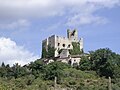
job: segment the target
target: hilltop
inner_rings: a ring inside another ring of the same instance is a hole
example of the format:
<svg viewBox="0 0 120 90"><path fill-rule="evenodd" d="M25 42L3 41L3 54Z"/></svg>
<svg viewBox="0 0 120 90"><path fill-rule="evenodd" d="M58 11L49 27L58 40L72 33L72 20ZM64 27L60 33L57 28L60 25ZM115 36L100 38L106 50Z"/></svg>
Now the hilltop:
<svg viewBox="0 0 120 90"><path fill-rule="evenodd" d="M47 64L46 64L40 59L36 60L35 62L31 62L31 63L24 66L19 66L21 65L16 64L11 67L9 65L5 65L3 62L0 68L0 90L54 90L54 83L55 77L57 77L56 86L57 90L63 90L61 89L68 90L111 90L107 88L111 88L114 90L119 90L120 88L120 55L113 52L110 49L106 48L104 49L99 49L95 51L91 51L89 54L91 58L87 59L89 58L85 56L81 57L81 61L78 66L75 64L72 66L68 64L57 61ZM108 79L109 77L112 79L111 82L108 83Z"/></svg>

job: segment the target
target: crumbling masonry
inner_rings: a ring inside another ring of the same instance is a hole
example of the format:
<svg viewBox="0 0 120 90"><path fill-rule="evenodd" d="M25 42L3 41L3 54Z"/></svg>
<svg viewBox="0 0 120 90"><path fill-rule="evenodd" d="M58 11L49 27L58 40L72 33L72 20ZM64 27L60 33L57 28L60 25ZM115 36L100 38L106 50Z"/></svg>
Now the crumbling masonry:
<svg viewBox="0 0 120 90"><path fill-rule="evenodd" d="M62 37L54 35L53 35L50 37L49 37L46 39L42 41L42 48L45 48L47 51L48 47L48 44L51 48L52 46L55 50L54 58L55 57L59 57L57 56L64 55L60 57L64 57L65 54L66 58L69 54L69 49L73 49L72 42L74 42L79 43L80 47L80 51L84 50L83 49L83 38L78 39L78 34L77 30L70 31L68 28L67 33L67 39L66 37ZM59 49L60 51L62 49L64 54L62 54L58 53Z"/></svg>

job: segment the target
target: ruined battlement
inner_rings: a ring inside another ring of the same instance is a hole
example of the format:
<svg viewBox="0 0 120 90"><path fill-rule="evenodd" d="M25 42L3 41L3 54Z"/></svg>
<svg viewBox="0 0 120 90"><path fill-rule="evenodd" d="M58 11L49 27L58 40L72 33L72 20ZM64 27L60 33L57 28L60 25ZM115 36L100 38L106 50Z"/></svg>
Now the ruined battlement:
<svg viewBox="0 0 120 90"><path fill-rule="evenodd" d="M78 42L78 34L77 30L70 31L70 29L68 29L67 32L67 38L73 42Z"/></svg>
<svg viewBox="0 0 120 90"><path fill-rule="evenodd" d="M52 46L55 50L55 54L54 57L56 57L60 55L58 52L58 50L59 50L63 49L62 50L66 49L64 50L68 49L66 50L73 49L72 41L73 42L78 42L80 45L80 50L83 50L83 38L80 38L80 41L78 38L78 34L77 30L74 30L72 31L68 29L67 32L67 37L63 37L55 35L53 35L49 37L42 41L42 48L45 48L47 51L48 47L48 44L51 48Z"/></svg>

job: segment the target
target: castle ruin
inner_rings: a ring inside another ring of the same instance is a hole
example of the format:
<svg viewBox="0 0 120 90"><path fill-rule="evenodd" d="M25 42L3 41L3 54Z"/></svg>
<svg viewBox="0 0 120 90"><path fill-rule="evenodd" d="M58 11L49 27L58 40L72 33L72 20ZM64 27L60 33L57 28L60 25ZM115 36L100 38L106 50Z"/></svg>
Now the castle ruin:
<svg viewBox="0 0 120 90"><path fill-rule="evenodd" d="M70 31L68 28L67 33L67 39L66 37L62 37L54 35L51 36L42 41L42 48L45 48L47 50L48 49L48 45L51 47L55 48L55 53L54 57L60 56L59 55L58 50L62 50L60 49L66 50L73 49L72 42L78 42L80 45L80 49L82 52L83 48L83 38L78 39L78 34L77 30Z"/></svg>
<svg viewBox="0 0 120 90"><path fill-rule="evenodd" d="M74 42L79 43L79 48L81 52L83 49L83 38L78 39L78 34L77 30L70 31L68 28L67 33L67 39L66 37L62 37L54 35L51 36L42 41L42 48L45 48L47 52L48 48L48 46L53 47L55 49L54 56L55 57L61 56L62 57L68 57L69 54L70 56L69 51L70 50L74 49L73 48L72 42L73 43ZM58 51L60 50L64 50L60 53Z"/></svg>

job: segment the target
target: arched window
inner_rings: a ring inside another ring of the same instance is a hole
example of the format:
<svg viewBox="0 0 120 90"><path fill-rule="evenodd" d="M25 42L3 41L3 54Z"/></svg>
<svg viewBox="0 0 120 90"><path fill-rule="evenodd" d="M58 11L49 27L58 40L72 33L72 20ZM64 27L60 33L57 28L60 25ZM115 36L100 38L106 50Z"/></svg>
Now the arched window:
<svg viewBox="0 0 120 90"><path fill-rule="evenodd" d="M65 47L65 44L63 44L63 47Z"/></svg>
<svg viewBox="0 0 120 90"><path fill-rule="evenodd" d="M58 46L60 46L60 43L58 43Z"/></svg>
<svg viewBox="0 0 120 90"><path fill-rule="evenodd" d="M68 47L69 49L71 45L69 43Z"/></svg>

